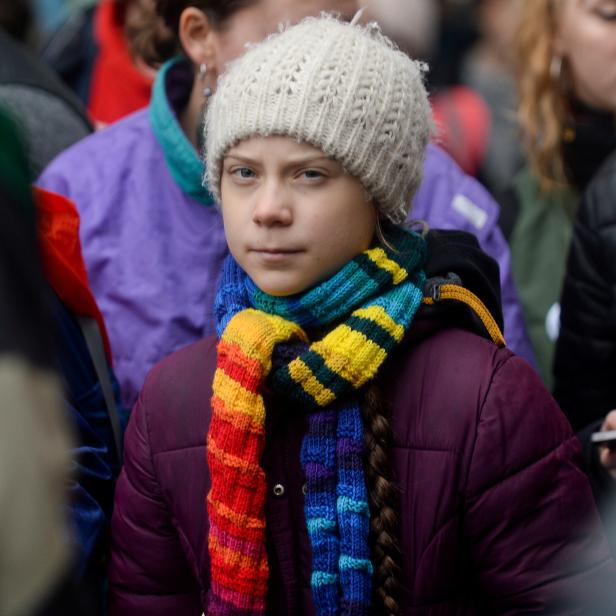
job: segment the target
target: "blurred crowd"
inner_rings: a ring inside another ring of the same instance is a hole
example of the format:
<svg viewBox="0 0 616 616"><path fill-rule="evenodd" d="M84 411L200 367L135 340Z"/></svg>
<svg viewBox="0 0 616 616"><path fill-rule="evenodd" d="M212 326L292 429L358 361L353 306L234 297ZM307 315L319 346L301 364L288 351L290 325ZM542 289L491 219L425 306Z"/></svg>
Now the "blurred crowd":
<svg viewBox="0 0 616 616"><path fill-rule="evenodd" d="M123 463L123 433L148 371L168 354L214 332L214 296L227 249L220 217L203 177L203 110L228 62L275 30L280 22L332 10L349 20L363 7L362 21L376 21L406 54L425 62L434 126L421 186L409 215L430 227L469 232L498 264L505 337L509 347L531 365L557 402L580 441L579 463L588 478L612 553L616 558L616 436L608 434L616 428L616 0L244 0L189 2L163 0L0 0L0 511L0 615L106 614L114 488ZM203 46L203 15L224 34ZM261 21L233 19L253 3L262 5Z"/></svg>

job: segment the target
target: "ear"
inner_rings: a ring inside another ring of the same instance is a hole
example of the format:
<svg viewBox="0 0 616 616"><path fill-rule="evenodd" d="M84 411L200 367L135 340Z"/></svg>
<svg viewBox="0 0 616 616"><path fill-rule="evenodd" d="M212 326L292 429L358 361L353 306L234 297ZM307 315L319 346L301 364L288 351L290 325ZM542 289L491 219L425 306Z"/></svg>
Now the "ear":
<svg viewBox="0 0 616 616"><path fill-rule="evenodd" d="M179 24L178 35L183 49L188 57L197 68L204 63L208 66L211 66L215 57L215 47L214 42L215 32L210 20L204 12L194 7L188 7L181 14Z"/></svg>

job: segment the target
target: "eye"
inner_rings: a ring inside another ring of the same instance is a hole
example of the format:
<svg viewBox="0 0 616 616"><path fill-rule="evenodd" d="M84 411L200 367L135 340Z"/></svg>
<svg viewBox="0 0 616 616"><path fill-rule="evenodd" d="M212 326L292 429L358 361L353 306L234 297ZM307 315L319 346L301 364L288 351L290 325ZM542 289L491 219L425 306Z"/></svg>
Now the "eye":
<svg viewBox="0 0 616 616"><path fill-rule="evenodd" d="M227 172L232 178L236 182L244 184L249 182L256 178L256 173L252 168L244 166L237 166L235 167L230 167Z"/></svg>
<svg viewBox="0 0 616 616"><path fill-rule="evenodd" d="M616 19L616 10L596 10L596 15L600 18L605 21L615 21Z"/></svg>
<svg viewBox="0 0 616 616"><path fill-rule="evenodd" d="M310 184L319 184L325 180L327 176L323 171L317 169L311 168L306 168L299 171L296 177L300 180Z"/></svg>
<svg viewBox="0 0 616 616"><path fill-rule="evenodd" d="M600 18L606 21L616 21L616 1L612 2L605 2L600 4L593 9L593 12Z"/></svg>
<svg viewBox="0 0 616 616"><path fill-rule="evenodd" d="M232 174L242 179L250 179L256 176L252 169L245 167L241 167L232 171Z"/></svg>

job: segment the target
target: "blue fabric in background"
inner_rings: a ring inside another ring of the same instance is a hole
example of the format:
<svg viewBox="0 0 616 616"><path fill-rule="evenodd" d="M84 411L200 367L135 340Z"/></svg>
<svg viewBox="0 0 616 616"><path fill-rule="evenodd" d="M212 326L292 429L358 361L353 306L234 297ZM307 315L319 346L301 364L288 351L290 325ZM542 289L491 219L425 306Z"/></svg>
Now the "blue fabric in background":
<svg viewBox="0 0 616 616"><path fill-rule="evenodd" d="M108 547L108 532L113 503L115 481L119 473L120 465L115 446L113 432L101 387L84 338L78 323L74 316L52 292L52 306L57 328L58 370L64 380L69 421L75 430L76 449L71 452L74 472L72 485L73 499L71 510L75 532L77 577L82 576L104 558ZM121 406L118 383L112 373L112 382L123 431L128 421L128 414Z"/></svg>
<svg viewBox="0 0 616 616"><path fill-rule="evenodd" d="M69 9L65 0L32 0L31 3L37 26L39 30L45 34L49 34L53 32L61 26L67 18L69 14Z"/></svg>

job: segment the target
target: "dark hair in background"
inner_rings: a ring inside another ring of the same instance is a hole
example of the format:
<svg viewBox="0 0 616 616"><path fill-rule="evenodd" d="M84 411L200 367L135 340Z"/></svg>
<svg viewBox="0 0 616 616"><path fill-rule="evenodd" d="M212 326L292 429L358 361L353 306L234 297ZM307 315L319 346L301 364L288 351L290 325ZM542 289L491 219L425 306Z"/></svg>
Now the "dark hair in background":
<svg viewBox="0 0 616 616"><path fill-rule="evenodd" d="M224 27L224 22L238 10L253 4L259 0L133 0L138 6L138 10L134 10L131 18L126 21L125 32L133 54L151 66L157 67L181 51L178 35L180 17L185 8L194 7L205 13L213 26L218 29Z"/></svg>
<svg viewBox="0 0 616 616"><path fill-rule="evenodd" d="M0 29L4 30L14 38L22 42L26 40L30 31L32 24L32 12L29 0L0 0Z"/></svg>

